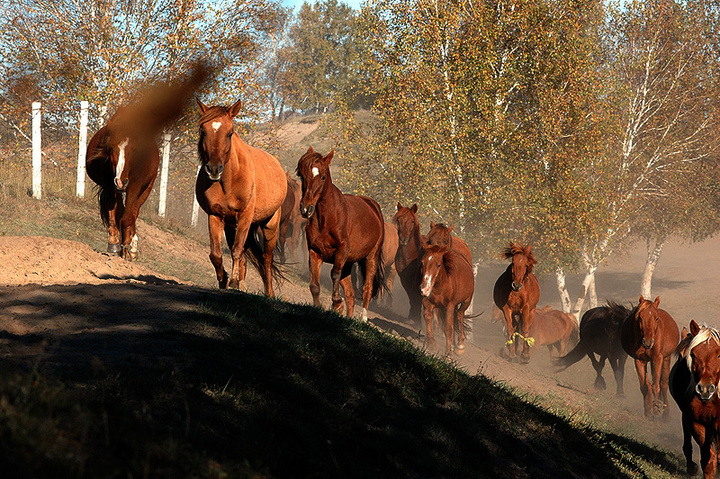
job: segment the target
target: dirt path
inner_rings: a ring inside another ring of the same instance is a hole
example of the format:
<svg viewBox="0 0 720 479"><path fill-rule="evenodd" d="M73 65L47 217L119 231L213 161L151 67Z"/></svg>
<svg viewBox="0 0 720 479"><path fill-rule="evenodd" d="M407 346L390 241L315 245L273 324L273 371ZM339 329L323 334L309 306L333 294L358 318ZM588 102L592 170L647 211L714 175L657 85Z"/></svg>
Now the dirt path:
<svg viewBox="0 0 720 479"><path fill-rule="evenodd" d="M90 371L116 361L129 362L140 365L167 355L181 354L182 343L153 333L163 330L169 324L198 328L192 318L199 303L217 300L218 292L187 284L176 278L161 275L144 266L143 262L131 263L95 251L82 243L39 237L0 237L0 356L33 367L41 364L49 370L71 366ZM504 341L502 326L489 320L491 287L504 264L484 265L478 277L476 292L476 312L485 312L474 324L473 344L456 362L470 373L482 373L524 393L541 396L560 412L588 417L600 425L659 445L680 456L681 431L678 411L673 402L670 422L649 422L642 417L641 398L632 362L628 361L625 372L626 398L616 398L613 394L615 387L609 367L605 376L610 390L601 392L593 390L594 372L587 358L561 373L554 372L546 349L535 351L530 365L523 366L507 362L496 354ZM720 240L714 239L697 245L670 244L666 248L656 273L653 294L661 296L661 306L670 312L682 326L692 318L718 327L718 301L704 292L720 286L720 274L698 277L698 273L719 260ZM600 298L626 303L637 302L640 272L645 259L642 248L636 248L628 256L608 265L596 276ZM375 307L370 317L373 324L422 345L422 338L402 319L407 310L406 298L398 281L395 290L392 310ZM306 304L311 300L302 272L290 275L291 281L283 285L280 294L286 300ZM205 248L191 242L181 243L175 238L172 246L213 276ZM541 278L542 303L559 307L553 278ZM169 240L164 235L144 226L150 250ZM260 281L254 276L249 282L251 290L260 290ZM322 294L325 305L330 301L326 282ZM578 285L578 278L569 278L569 284Z"/></svg>

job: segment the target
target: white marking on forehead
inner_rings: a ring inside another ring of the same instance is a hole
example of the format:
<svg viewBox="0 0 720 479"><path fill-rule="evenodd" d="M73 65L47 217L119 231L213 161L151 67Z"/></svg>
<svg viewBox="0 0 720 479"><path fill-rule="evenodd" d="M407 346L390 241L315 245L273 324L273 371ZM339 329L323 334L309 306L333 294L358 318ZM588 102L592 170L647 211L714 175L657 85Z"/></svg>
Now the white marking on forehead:
<svg viewBox="0 0 720 479"><path fill-rule="evenodd" d="M311 171L314 178L315 177L319 175L319 169L317 167L313 167Z"/></svg>
<svg viewBox="0 0 720 479"><path fill-rule="evenodd" d="M214 122L211 125L214 131L217 132L220 127L222 126L222 122L218 121Z"/></svg>

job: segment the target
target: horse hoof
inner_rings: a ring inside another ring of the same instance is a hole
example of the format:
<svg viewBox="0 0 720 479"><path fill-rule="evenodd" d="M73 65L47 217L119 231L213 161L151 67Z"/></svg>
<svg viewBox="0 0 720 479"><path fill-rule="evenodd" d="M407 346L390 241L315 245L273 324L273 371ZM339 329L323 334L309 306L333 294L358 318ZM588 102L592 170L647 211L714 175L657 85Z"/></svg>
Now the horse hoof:
<svg viewBox="0 0 720 479"><path fill-rule="evenodd" d="M137 252L133 252L126 248L123 248L123 258L128 261L132 262L136 261L138 257L138 253Z"/></svg>
<svg viewBox="0 0 720 479"><path fill-rule="evenodd" d="M118 244L108 243L107 252L111 254L119 255L122 253L123 249L121 244L117 243Z"/></svg>
<svg viewBox="0 0 720 479"><path fill-rule="evenodd" d="M460 347L456 348L455 353L456 355L461 356L465 353L465 351L464 347L462 348L458 348Z"/></svg>
<svg viewBox="0 0 720 479"><path fill-rule="evenodd" d="M688 475L693 476L695 476L698 472L698 466L695 462L691 462L687 464L687 471Z"/></svg>

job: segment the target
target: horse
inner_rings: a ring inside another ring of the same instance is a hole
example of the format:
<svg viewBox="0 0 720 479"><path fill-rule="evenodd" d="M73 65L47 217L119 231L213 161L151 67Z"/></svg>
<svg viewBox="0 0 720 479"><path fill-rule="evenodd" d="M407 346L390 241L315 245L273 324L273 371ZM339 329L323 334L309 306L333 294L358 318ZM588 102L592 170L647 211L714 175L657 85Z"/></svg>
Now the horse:
<svg viewBox="0 0 720 479"><path fill-rule="evenodd" d="M442 223L435 224L432 220L430 223L430 229L426 236L428 243L432 245L444 246L447 245L456 250L465 256L472 265L472 257L471 252L466 242L460 238L451 234L454 227L454 225L448 226Z"/></svg>
<svg viewBox="0 0 720 479"><path fill-rule="evenodd" d="M667 312L659 308L659 296L652 302L646 299L641 295L638 304L631 312L624 322L621 328L621 343L626 352L635 359L635 365L644 401L644 415L649 418L661 414L665 420L669 417L669 409L667 405L668 380L671 357L679 342L679 332L677 324ZM652 383L647 370L648 362L652 367Z"/></svg>
<svg viewBox="0 0 720 479"><path fill-rule="evenodd" d="M382 254L383 261L382 268L384 272L385 280L385 288L381 289L379 294L386 299L386 305L391 308L392 302L392 290L396 273L394 263L397 250L399 243L397 230L393 224L386 221L384 222L385 234L385 238L383 243ZM352 280L354 288L359 291L359 298L362 298L362 286L364 279L360 278L357 267L354 267L351 274L353 278Z"/></svg>
<svg viewBox="0 0 720 479"><path fill-rule="evenodd" d="M522 340L521 361L527 363L529 359L529 348L535 343L529 331L534 319L536 306L540 296L540 288L536 277L532 272L534 266L537 262L531 251L530 245L524 246L519 243L510 243L508 247L502 252L502 256L513 261L497 280L494 286L493 297L495 305L502 310L505 322L505 330L508 339L506 343L510 357L515 359Z"/></svg>
<svg viewBox="0 0 720 479"><path fill-rule="evenodd" d="M551 305L543 308L536 310L535 318L530 328L530 334L535 340L535 345L539 346L543 344L547 346L552 357L554 348L561 357L565 354L568 344L572 342L574 346L579 338L579 331L578 324L575 318L572 314L552 309Z"/></svg>
<svg viewBox="0 0 720 479"><path fill-rule="evenodd" d="M423 300L420 291L421 276L420 269L420 260L422 256L422 237L420 233L420 225L416 214L418 209L417 203L409 207L404 207L398 201L396 214L392 218L391 222L397 229L399 244L394 263L397 274L407 295L410 306L407 319L419 326L422 304Z"/></svg>
<svg viewBox="0 0 720 479"><path fill-rule="evenodd" d="M301 191L300 186L295 179L294 180L286 170L287 188L286 196L281 208L281 216L277 247L281 262L286 262L290 254L296 255L304 221L299 211L299 205L301 197Z"/></svg>
<svg viewBox="0 0 720 479"><path fill-rule="evenodd" d="M579 342L568 354L555 360L554 364L562 370L579 361L587 355L590 359L596 372L594 387L600 390L605 390L607 386L602 374L606 359L610 361L616 383L616 396L624 396L624 368L628 356L622 346L620 339L620 331L624 321L630 315L631 309L610 301L606 305L589 309L582 316L579 327Z"/></svg>
<svg viewBox="0 0 720 479"><path fill-rule="evenodd" d="M426 240L423 244L423 255L421 259L421 269L422 281L420 287L420 292L423 298L424 317L427 329L426 342L426 347L434 348L435 342L432 326L435 308L444 311L443 325L446 343L445 348L446 356L452 354L455 343L455 331L457 331L457 343L454 350L460 355L464 350L465 332L466 327L465 318L465 313L472 300L474 292L474 277L472 265L464 255L448 245L442 246L432 245Z"/></svg>
<svg viewBox="0 0 720 479"><path fill-rule="evenodd" d="M273 280L281 277L280 269L273 263L273 251L277 243L282 204L286 196L287 182L285 173L277 159L264 151L248 145L234 132L233 119L242 107L239 100L231 106L206 106L197 98L200 113L198 151L202 167L198 173L196 181L196 197L201 208L207 213L210 244L210 259L215 269L219 288L246 289L246 256L253 262L263 281L265 295L274 297ZM233 264L230 278L223 267L222 248L223 231L231 252Z"/></svg>
<svg viewBox="0 0 720 479"><path fill-rule="evenodd" d="M171 83L160 82L147 91L134 103L120 107L104 126L93 135L88 144L86 156L86 173L97 186L97 194L101 219L108 232L108 253L119 255L132 262L138 258L138 240L136 224L140 209L150 194L157 176L159 163L159 153L156 137L163 129L179 118L195 90L204 82L209 73L205 65L197 64L188 79Z"/></svg>
<svg viewBox="0 0 720 479"><path fill-rule="evenodd" d="M384 220L379 204L367 196L344 194L331 182L330 165L335 150L324 156L314 151L312 145L299 160L296 171L301 180L302 194L300 205L301 215L307 219L306 236L309 253L310 289L314 305L320 306L320 289L319 276L322 262L332 263L331 277L333 286L332 297L332 309L341 313L343 298L340 291L341 285L344 292L347 316L353 317L355 299L351 274L353 264L358 263L364 278L361 321L367 321L367 310L370 301L384 285L382 249L385 235Z"/></svg>
<svg viewBox="0 0 720 479"><path fill-rule="evenodd" d="M692 319L689 334L682 339L676 349L678 357L669 374L669 391L681 411L683 434L683 452L686 459L687 473L692 476L698 472L698 466L692 459L692 437L697 442L700 449L700 463L706 479L716 477L718 438L720 434L720 400L717 391L720 380L720 333L716 328L701 327Z"/></svg>

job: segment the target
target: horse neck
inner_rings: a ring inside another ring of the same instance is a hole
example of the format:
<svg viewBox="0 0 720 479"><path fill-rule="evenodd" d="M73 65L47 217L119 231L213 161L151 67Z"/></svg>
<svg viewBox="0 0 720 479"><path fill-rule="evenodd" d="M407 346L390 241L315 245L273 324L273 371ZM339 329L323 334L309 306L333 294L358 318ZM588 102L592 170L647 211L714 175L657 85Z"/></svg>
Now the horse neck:
<svg viewBox="0 0 720 479"><path fill-rule="evenodd" d="M318 217L336 216L336 212L343 210L342 205L344 205L344 195L339 188L336 187L332 182L329 176L325 184L316 204L316 211L319 216Z"/></svg>
<svg viewBox="0 0 720 479"><path fill-rule="evenodd" d="M396 264L396 268L401 265L400 271L409 264L414 261L419 261L422 256L422 246L419 224L415 223L415 228L407 244L399 246L397 256L400 255L400 265Z"/></svg>

